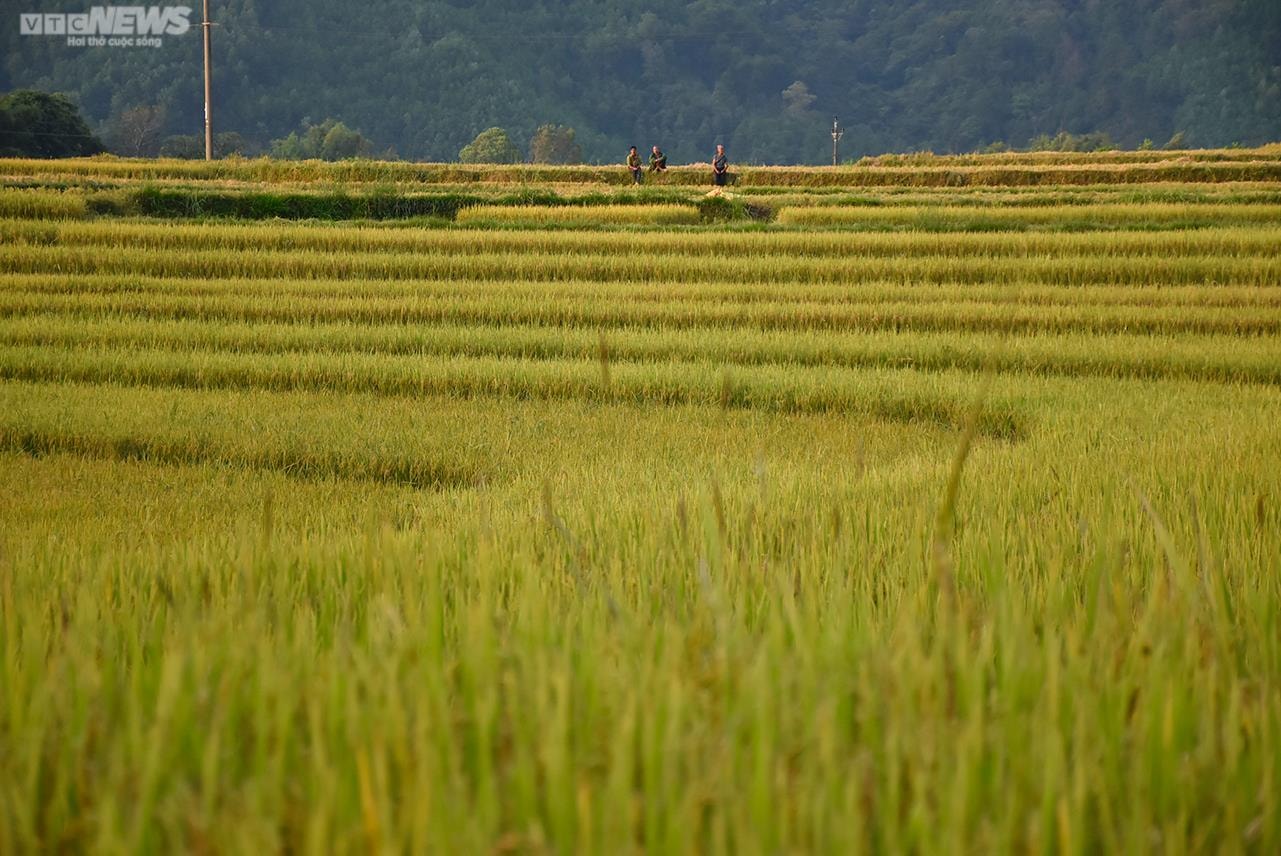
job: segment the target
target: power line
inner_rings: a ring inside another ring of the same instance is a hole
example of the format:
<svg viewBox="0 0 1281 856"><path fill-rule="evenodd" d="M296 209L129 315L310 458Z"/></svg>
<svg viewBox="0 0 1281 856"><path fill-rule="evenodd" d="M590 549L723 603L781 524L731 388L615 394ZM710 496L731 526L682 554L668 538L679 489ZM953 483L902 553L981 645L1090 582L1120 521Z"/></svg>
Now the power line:
<svg viewBox="0 0 1281 856"><path fill-rule="evenodd" d="M784 31L799 35L811 33L820 28L821 24L799 26L779 21L760 28L735 30L720 28L679 31L661 34L641 34L633 32L599 31L576 33L531 32L530 26L515 22L497 24L489 22L483 23L484 32L476 32L460 27L447 27L434 34L424 33L426 26L415 22L392 28L352 26L345 22L324 23L318 22L306 25L266 23L254 20L235 20L223 23L241 33L256 31L260 33L295 33L309 37L337 34L346 40L352 37L401 37L414 32L426 43L450 36L460 36L472 41L483 42L491 41L509 43L515 38L523 42L544 40L561 42L613 39L631 44L646 42L669 42L689 40L759 36L768 39Z"/></svg>
<svg viewBox="0 0 1281 856"><path fill-rule="evenodd" d="M34 131L23 129L11 129L7 132L16 135L21 135L64 138L71 139L96 139L97 135L91 133L87 134L58 132L46 132Z"/></svg>

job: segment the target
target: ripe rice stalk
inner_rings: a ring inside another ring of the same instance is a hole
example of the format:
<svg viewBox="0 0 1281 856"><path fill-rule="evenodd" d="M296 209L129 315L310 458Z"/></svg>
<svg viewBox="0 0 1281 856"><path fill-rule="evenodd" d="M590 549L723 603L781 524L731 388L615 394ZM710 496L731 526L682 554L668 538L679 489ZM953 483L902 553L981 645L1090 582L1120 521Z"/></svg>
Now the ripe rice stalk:
<svg viewBox="0 0 1281 856"><path fill-rule="evenodd" d="M174 351L214 351L245 354L359 353L391 355L497 357L535 359L598 359L603 387L609 388L613 360L698 362L739 366L774 365L861 367L909 367L919 370L961 369L1087 377L1184 378L1226 382L1281 383L1281 344L1273 337L1116 335L1044 333L1014 338L986 332L875 331L818 333L799 340L791 331L637 328L615 328L608 338L603 330L576 327L528 326L310 324L306 326L212 322L206 319L165 320L115 317L88 319L45 314L0 319L0 343L68 348L102 346Z"/></svg>
<svg viewBox="0 0 1281 856"><path fill-rule="evenodd" d="M701 221L698 210L692 206L670 205L612 205L578 206L555 205L539 206L514 206L480 205L465 207L458 212L456 222L465 225L490 224L536 226L583 226L652 225L656 226L695 225Z"/></svg>
<svg viewBox="0 0 1281 856"><path fill-rule="evenodd" d="M699 364L612 363L610 389L601 389L598 368L586 360L503 360L457 357L425 362L414 358L344 354L239 355L213 352L182 353L133 349L102 349L67 351L36 347L0 346L0 378L28 381L124 384L199 389L309 390L405 396L448 395L464 398L498 396L522 400L591 400L653 405L712 404L722 400L724 375ZM735 380L729 406L783 413L845 413L895 421L959 425L964 417L966 377L889 369L877 371L760 366L750 376ZM1018 394L994 402L980 427L986 436L1016 438L1026 431Z"/></svg>

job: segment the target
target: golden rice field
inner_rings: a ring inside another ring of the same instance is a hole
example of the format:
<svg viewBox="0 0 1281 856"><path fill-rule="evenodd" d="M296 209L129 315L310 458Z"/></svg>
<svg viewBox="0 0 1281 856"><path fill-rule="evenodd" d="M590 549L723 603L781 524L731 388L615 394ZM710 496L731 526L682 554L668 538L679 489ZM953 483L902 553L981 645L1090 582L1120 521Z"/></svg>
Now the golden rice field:
<svg viewBox="0 0 1281 856"><path fill-rule="evenodd" d="M0 852L992 853L1281 852L1281 148L1264 149L1086 155L888 156L837 169L744 167L727 195L707 195L705 170L682 167L637 190L622 167L469 167L437 164L0 160Z"/></svg>

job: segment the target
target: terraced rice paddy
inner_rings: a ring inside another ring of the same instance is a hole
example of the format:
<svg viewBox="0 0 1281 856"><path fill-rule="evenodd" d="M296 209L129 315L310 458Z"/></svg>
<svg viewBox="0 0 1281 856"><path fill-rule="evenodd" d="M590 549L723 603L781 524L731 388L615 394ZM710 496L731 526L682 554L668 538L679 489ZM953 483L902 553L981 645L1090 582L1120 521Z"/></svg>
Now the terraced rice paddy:
<svg viewBox="0 0 1281 856"><path fill-rule="evenodd" d="M637 191L624 170L250 162L0 161L0 851L881 852L1277 852L1281 833L1281 149L1218 152L881 159L853 169L745 169L727 197L705 197L701 171L676 171ZM240 212L199 220L175 212Z"/></svg>

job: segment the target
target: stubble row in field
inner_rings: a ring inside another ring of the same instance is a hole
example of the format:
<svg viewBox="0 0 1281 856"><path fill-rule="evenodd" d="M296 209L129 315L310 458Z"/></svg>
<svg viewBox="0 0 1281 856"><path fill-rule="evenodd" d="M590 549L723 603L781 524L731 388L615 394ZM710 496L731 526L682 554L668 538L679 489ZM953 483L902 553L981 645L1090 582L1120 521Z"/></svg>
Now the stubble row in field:
<svg viewBox="0 0 1281 856"><path fill-rule="evenodd" d="M805 187L901 185L910 186L967 186L1175 182L1274 181L1281 177L1281 157L1273 147L1260 149L1208 152L1111 154L1043 153L959 157L920 156L912 162L867 161L864 165L829 168L735 166L733 171L740 185L790 186ZM100 176L141 180L177 178L210 180L237 179L269 184L278 181L322 181L329 182L412 181L425 184L471 182L517 185L530 182L586 182L629 186L632 177L620 166L475 165L355 161L337 162L228 159L214 162L93 158L63 160L52 166L49 161L6 159L0 175L15 177L62 175ZM707 166L676 167L650 180L672 185L710 184Z"/></svg>
<svg viewBox="0 0 1281 856"><path fill-rule="evenodd" d="M539 256L574 254L718 256L767 260L772 256L814 256L851 258L945 256L1002 258L1044 255L1144 256L1245 255L1271 259L1280 253L1271 239L1276 224L1189 230L1058 233L1015 233L939 234L911 231L892 234L858 234L830 229L734 231L718 230L677 230L646 238L651 233L577 231L422 229L348 225L274 223L270 224L219 223L217 228L195 223L108 221L85 223L39 223L0 219L0 236L16 245L109 247L116 249L176 249L250 251L290 250L341 253L439 253L464 256L508 252Z"/></svg>
<svg viewBox="0 0 1281 856"><path fill-rule="evenodd" d="M584 326L596 329L643 326L709 330L741 328L812 333L824 331L1002 331L1008 333L1062 332L1265 335L1281 330L1281 311L1271 299L1236 307L1229 299L1191 308L1176 301L1166 305L1131 294L1082 306L1033 300L1022 306L1017 293L934 303L925 292L897 300L853 298L830 302L752 300L744 302L696 300L665 302L642 296L631 300L605 293L593 300L584 295L543 296L534 282L520 293L488 295L454 287L444 293L415 293L401 296L308 294L303 288L281 295L187 293L183 284L168 294L163 287L147 291L119 290L103 294L50 293L48 287L0 291L0 315L17 316L54 311L68 316L118 314L161 319L204 318L235 322L401 324L464 323L494 325L509 323L549 326Z"/></svg>
<svg viewBox="0 0 1281 856"><path fill-rule="evenodd" d="M302 325L193 319L169 320L139 316L37 313L0 319L0 343L71 349L89 346L177 351L227 351L241 354L344 353L431 356L489 356L515 358L687 362L702 362L727 366L781 365L854 367L897 366L925 370L962 369L1076 376L1179 378L1262 383L1281 383L1281 343L1276 336L1228 337L1209 335L1157 335L1054 332L1013 337L996 332L867 331L818 333L800 339L789 330L626 327L599 329L529 325L313 323Z"/></svg>
<svg viewBox="0 0 1281 856"><path fill-rule="evenodd" d="M1009 258L974 256L900 257L894 255L862 257L690 256L660 251L636 256L607 253L365 253L352 255L312 251L266 250L238 253L209 250L103 250L93 247L12 245L0 246L0 266L9 273L134 274L156 277L185 277L317 279L344 278L399 280L420 279L506 279L514 281L587 280L606 282L665 281L771 283L839 283L878 282L912 284L1038 284L1072 286L1081 284L1157 286L1199 284L1274 287L1281 284L1281 256L1200 253L1174 258L1155 255L1103 257L1075 254Z"/></svg>

